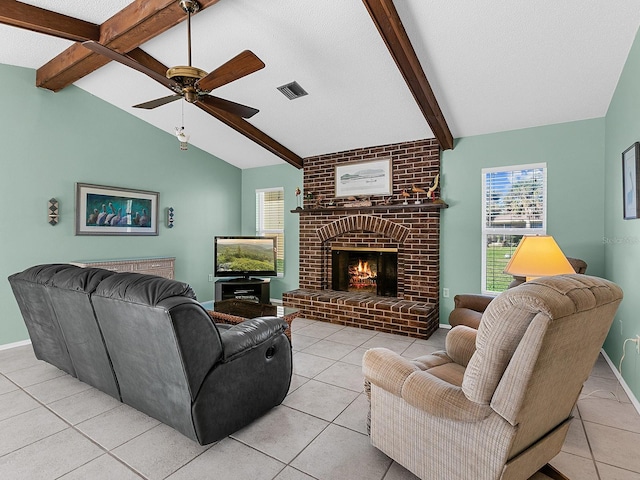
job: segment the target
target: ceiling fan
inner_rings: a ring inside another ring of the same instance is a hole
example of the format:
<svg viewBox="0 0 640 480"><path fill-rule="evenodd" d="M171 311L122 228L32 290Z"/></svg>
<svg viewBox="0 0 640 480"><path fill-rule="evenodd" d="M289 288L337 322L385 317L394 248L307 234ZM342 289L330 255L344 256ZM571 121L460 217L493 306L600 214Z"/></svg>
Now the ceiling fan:
<svg viewBox="0 0 640 480"><path fill-rule="evenodd" d="M249 118L259 112L257 109L217 97L209 95L210 91L264 68L265 64L251 51L245 50L210 73L204 71L191 65L191 15L199 10L200 6L196 0L179 0L179 4L188 16L187 20L188 42L188 66L177 66L169 68L164 76L142 64L130 57L119 53L94 41L85 41L82 45L95 52L145 74L172 90L175 94L138 104L134 108L152 109L183 98L189 103L202 104L222 110L243 118Z"/></svg>

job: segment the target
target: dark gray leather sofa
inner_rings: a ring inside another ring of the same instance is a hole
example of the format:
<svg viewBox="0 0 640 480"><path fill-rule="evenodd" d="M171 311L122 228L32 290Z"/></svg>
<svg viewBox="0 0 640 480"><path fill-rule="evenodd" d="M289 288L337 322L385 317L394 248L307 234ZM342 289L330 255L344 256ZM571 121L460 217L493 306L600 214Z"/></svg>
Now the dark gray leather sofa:
<svg viewBox="0 0 640 480"><path fill-rule="evenodd" d="M275 317L254 318L233 326L213 323L188 284L153 276L130 273L115 273L104 270L59 264L36 266L11 276L9 280L29 332L36 356L129 405L163 422L203 445L219 440L248 424L282 402L288 391L292 372L291 345L284 333L286 321Z"/></svg>

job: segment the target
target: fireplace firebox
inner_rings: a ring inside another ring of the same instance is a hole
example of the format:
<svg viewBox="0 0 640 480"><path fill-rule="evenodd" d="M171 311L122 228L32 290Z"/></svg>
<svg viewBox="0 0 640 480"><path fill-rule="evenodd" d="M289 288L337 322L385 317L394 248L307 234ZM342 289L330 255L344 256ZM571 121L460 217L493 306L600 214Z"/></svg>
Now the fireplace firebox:
<svg viewBox="0 0 640 480"><path fill-rule="evenodd" d="M365 293L369 293L373 295L393 297L397 297L397 249L344 248L332 250L332 290Z"/></svg>

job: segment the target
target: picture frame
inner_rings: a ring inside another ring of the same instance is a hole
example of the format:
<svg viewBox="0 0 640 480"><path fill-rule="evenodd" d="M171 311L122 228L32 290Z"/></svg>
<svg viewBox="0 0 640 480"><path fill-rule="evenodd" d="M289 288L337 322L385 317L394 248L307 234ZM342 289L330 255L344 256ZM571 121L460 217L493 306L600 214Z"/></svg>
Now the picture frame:
<svg viewBox="0 0 640 480"><path fill-rule="evenodd" d="M157 192L80 183L76 183L76 212L75 217L76 235L122 235L127 236L158 235L158 211L159 193Z"/></svg>
<svg viewBox="0 0 640 480"><path fill-rule="evenodd" d="M622 153L622 166L623 180L622 184L623 198L623 219L636 219L640 218L640 191L638 183L640 179L640 142L636 142Z"/></svg>
<svg viewBox="0 0 640 480"><path fill-rule="evenodd" d="M390 195L392 192L392 163L390 158L385 159L351 163L335 166L335 197L363 196L380 195Z"/></svg>

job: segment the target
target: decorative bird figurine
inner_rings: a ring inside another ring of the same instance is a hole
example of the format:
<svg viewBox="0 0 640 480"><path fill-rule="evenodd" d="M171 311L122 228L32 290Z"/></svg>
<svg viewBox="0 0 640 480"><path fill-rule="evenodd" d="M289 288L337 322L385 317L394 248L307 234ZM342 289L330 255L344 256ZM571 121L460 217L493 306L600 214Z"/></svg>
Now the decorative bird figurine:
<svg viewBox="0 0 640 480"><path fill-rule="evenodd" d="M416 193L416 199L414 203L416 204L420 204L422 203L420 199L419 198L419 194L421 193L425 193L427 192L423 189L414 185L412 185L412 192L415 193Z"/></svg>
<svg viewBox="0 0 640 480"><path fill-rule="evenodd" d="M96 225L104 225L107 216L106 205L104 204L102 204L102 211L98 214L96 223L98 224Z"/></svg>
<svg viewBox="0 0 640 480"><path fill-rule="evenodd" d="M144 227L148 227L149 217L148 217L146 208L143 208L142 214L139 218L139 226Z"/></svg>
<svg viewBox="0 0 640 480"><path fill-rule="evenodd" d="M95 225L97 222L98 215L99 213L98 209L94 208L93 212L89 217L87 221L87 225Z"/></svg>
<svg viewBox="0 0 640 480"><path fill-rule="evenodd" d="M122 208L118 208L117 213L114 217L111 218L110 223L111 226L117 226L119 223L121 219Z"/></svg>
<svg viewBox="0 0 640 480"><path fill-rule="evenodd" d="M433 185L429 188L427 193L430 200L433 200L434 196L434 193L438 186L439 180L439 172L435 177L433 183Z"/></svg>
<svg viewBox="0 0 640 480"><path fill-rule="evenodd" d="M108 205L108 206L111 211L107 216L104 223L106 225L111 225L112 218L113 219L116 215L116 211L112 203L110 202Z"/></svg>
<svg viewBox="0 0 640 480"><path fill-rule="evenodd" d="M403 205L408 205L408 201L407 200L410 195L404 188L401 192L401 195L404 199Z"/></svg>

